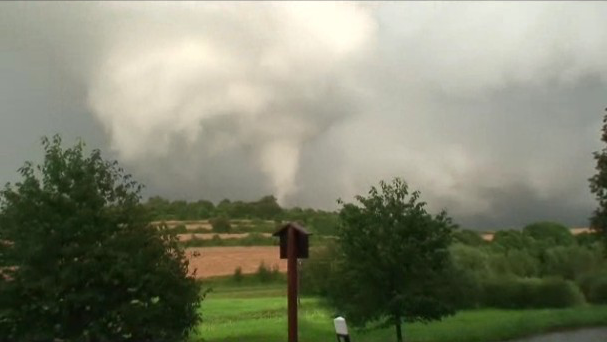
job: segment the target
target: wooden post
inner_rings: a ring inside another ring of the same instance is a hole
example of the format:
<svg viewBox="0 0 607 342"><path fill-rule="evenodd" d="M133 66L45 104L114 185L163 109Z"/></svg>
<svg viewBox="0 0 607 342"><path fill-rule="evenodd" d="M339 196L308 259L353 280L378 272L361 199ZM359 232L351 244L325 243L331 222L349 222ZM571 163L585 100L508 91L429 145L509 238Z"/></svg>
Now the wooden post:
<svg viewBox="0 0 607 342"><path fill-rule="evenodd" d="M297 236L295 229L289 226L288 231L287 253L288 255L288 311L288 330L289 342L298 342L298 335L297 300L298 294L297 257L298 253L297 249L298 244L296 240Z"/></svg>
<svg viewBox="0 0 607 342"><path fill-rule="evenodd" d="M288 342L298 342L298 321L297 317L298 303L298 259L303 258L308 258L309 253L308 246L308 238L311 234L298 224L292 222L286 224L272 235L280 238L280 259L287 259L288 297Z"/></svg>

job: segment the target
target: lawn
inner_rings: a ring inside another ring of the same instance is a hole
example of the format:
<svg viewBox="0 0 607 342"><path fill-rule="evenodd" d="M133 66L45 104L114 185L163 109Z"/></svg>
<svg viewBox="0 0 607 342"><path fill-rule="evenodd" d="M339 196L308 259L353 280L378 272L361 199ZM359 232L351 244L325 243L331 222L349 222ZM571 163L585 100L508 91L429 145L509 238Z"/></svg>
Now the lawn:
<svg viewBox="0 0 607 342"><path fill-rule="evenodd" d="M229 285L228 281L223 280L214 283L215 290L209 294L202 307L203 322L192 336L192 341L219 342L284 342L287 337L287 328L285 287L283 283L259 284L250 281L238 286ZM592 326L607 325L607 306L583 306L578 308L541 310L498 310L490 309L463 311L441 321L425 325L418 323L405 325L405 336L407 341L418 342L481 342L500 341L553 330ZM332 311L322 306L318 298L303 298L299 312L300 342L309 342L335 341L332 323ZM351 330L352 342L385 342L394 340L394 333L392 328L367 331Z"/></svg>

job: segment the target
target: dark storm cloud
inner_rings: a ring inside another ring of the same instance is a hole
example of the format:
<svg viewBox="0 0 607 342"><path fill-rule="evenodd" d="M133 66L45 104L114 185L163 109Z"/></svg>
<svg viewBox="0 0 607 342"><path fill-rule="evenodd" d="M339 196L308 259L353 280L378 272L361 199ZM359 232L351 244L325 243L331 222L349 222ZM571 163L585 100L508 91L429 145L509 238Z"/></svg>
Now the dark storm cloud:
<svg viewBox="0 0 607 342"><path fill-rule="evenodd" d="M8 180L23 160L36 158L38 136L60 132L69 140L78 135L117 158L147 186L146 193L186 199L254 199L274 192L284 204L334 209L337 197L349 200L381 179L403 176L435 210L445 208L464 226L482 228L519 226L533 220L552 219L583 226L594 205L586 183L593 170L592 152L600 147L598 139L607 78L607 5L599 3L455 3L357 4L343 3L307 4L248 3L231 4L173 3L0 3L0 150L2 179Z"/></svg>

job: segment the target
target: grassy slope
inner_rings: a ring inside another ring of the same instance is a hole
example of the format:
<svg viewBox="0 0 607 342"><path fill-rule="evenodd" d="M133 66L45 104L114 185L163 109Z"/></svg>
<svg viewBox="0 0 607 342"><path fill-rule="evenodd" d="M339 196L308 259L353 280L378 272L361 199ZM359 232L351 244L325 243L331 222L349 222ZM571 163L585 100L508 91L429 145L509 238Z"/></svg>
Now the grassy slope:
<svg viewBox="0 0 607 342"><path fill-rule="evenodd" d="M192 341L225 342L245 341L250 342L282 342L286 340L286 303L284 283L260 284L250 279L246 279L240 286L232 286L228 280L215 281L211 284L215 289L204 302L202 310L204 322L192 336ZM607 306L586 306L577 308L557 310L477 310L461 312L442 321L426 325L417 323L405 326L406 341L445 342L480 342L499 341L558 329L590 326L607 325ZM299 314L300 342L334 341L331 311L321 306L317 298L303 298ZM395 340L392 328L365 332L351 331L354 342L383 342Z"/></svg>

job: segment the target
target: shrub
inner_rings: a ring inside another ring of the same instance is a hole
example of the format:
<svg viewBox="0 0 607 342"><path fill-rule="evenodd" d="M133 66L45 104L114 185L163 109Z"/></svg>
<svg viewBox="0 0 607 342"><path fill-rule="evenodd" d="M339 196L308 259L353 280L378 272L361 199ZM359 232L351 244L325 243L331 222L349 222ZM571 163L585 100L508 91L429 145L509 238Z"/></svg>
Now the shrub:
<svg viewBox="0 0 607 342"><path fill-rule="evenodd" d="M224 245L224 240L222 240L220 236L217 234L213 234L212 239L210 240L214 246L220 246Z"/></svg>
<svg viewBox="0 0 607 342"><path fill-rule="evenodd" d="M239 265L237 268L236 266L233 276L233 280L238 283L242 282L243 278L242 269Z"/></svg>
<svg viewBox="0 0 607 342"><path fill-rule="evenodd" d="M257 275L260 281L263 282L267 282L271 280L271 272L270 270L263 261L262 261L259 266L257 271Z"/></svg>
<svg viewBox="0 0 607 342"><path fill-rule="evenodd" d="M575 280L583 274L587 274L601 268L604 263L604 259L601 250L581 246L573 245L571 246L558 246L546 249L543 255L543 262L542 267L544 276L556 276L571 280Z"/></svg>
<svg viewBox="0 0 607 342"><path fill-rule="evenodd" d="M335 259L335 249L334 245L323 246L323 247L310 249L310 257L303 260L300 269L300 279L301 291L303 294L318 295L326 295L328 291L333 273L332 270L332 263Z"/></svg>
<svg viewBox="0 0 607 342"><path fill-rule="evenodd" d="M221 233L229 233L231 230L231 225L229 219L225 217L221 216L210 220L210 223L214 232Z"/></svg>
<svg viewBox="0 0 607 342"><path fill-rule="evenodd" d="M581 305L584 301L584 297L579 288L572 282L556 278L550 279L528 278L518 278L511 277L507 278L496 278L484 281L483 288L483 305L489 307L515 309L538 308L560 308Z"/></svg>
<svg viewBox="0 0 607 342"><path fill-rule="evenodd" d="M595 280L591 285L588 297L589 302L596 304L607 304L607 277L600 277Z"/></svg>
<svg viewBox="0 0 607 342"><path fill-rule="evenodd" d="M580 287L586 298L590 303L597 304L607 304L607 272L602 272L598 273L593 273L580 277L579 281Z"/></svg>
<svg viewBox="0 0 607 342"><path fill-rule="evenodd" d="M584 297L578 286L574 283L570 281L566 281L556 278L550 278L542 280L535 292L535 306L539 308L564 308L579 305L584 303Z"/></svg>
<svg viewBox="0 0 607 342"><path fill-rule="evenodd" d="M181 234L188 233L188 231L185 225L181 224L180 224L176 226L171 230L174 234Z"/></svg>
<svg viewBox="0 0 607 342"><path fill-rule="evenodd" d="M595 232L585 232L575 235L575 239L578 245L587 247L591 247L600 242L601 238L599 234Z"/></svg>
<svg viewBox="0 0 607 342"><path fill-rule="evenodd" d="M259 279L262 283L265 283L270 282L279 278L279 270L277 265L273 265L272 267L269 267L262 261L259 266L257 271L257 275Z"/></svg>

